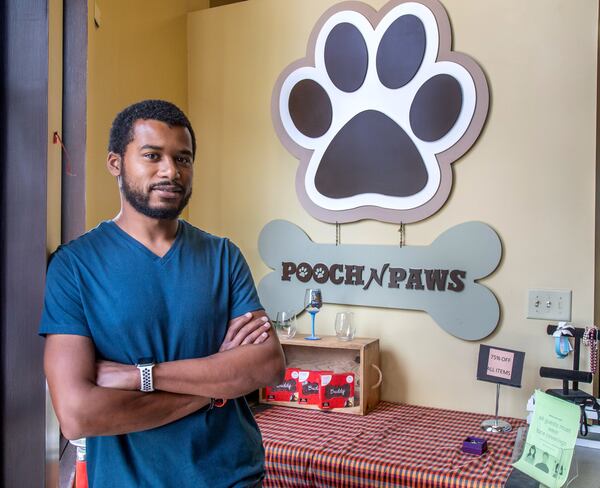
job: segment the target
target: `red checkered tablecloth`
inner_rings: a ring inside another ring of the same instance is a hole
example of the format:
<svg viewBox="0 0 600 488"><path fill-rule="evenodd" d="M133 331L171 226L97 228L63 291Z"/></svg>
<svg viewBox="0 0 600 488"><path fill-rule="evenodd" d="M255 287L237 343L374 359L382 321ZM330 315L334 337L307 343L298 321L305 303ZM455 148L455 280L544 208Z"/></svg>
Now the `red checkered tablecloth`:
<svg viewBox="0 0 600 488"><path fill-rule="evenodd" d="M272 406L254 413L261 430L266 453L266 472L265 487L317 487L353 488L359 487L494 488L503 487L512 470L510 463L517 428L527 424L523 420L507 419L513 426L513 432L498 434L483 433L480 428L481 422L491 417L487 415L400 404L381 402L375 410L364 416ZM488 443L488 452L481 456L468 455L461 451L462 442L466 436L485 437Z"/></svg>

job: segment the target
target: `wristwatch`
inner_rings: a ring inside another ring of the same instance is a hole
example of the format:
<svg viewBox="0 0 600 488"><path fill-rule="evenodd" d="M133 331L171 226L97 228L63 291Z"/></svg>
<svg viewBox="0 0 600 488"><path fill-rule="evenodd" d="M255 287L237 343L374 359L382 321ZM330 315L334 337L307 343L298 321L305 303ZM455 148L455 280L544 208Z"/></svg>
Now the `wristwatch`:
<svg viewBox="0 0 600 488"><path fill-rule="evenodd" d="M151 357L145 357L139 359L136 365L140 373L140 391L145 392L150 392L154 391L153 382L153 377L152 370L155 365L155 360Z"/></svg>

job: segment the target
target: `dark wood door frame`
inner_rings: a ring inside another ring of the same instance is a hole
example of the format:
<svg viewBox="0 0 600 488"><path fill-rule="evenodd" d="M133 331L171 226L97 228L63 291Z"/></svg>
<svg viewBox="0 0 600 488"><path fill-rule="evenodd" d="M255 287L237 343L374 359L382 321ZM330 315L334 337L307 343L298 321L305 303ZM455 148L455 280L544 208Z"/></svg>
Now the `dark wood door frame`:
<svg viewBox="0 0 600 488"><path fill-rule="evenodd" d="M43 371L43 340L37 333L43 298L47 258L47 148L50 135L48 127L48 7L48 0L6 0L0 3L0 86L2 94L0 112L0 275L0 431L2 446L0 457L0 487L43 487L46 483L46 386ZM63 140L69 149L72 177L65 174L66 161L63 161L62 193L62 241L68 241L85 231L85 156L87 52L87 2L80 0L63 0Z"/></svg>
<svg viewBox="0 0 600 488"><path fill-rule="evenodd" d="M2 248L0 256L0 360L2 444L0 485L6 487L44 487L45 455L45 381L42 369L43 340L36 335L43 298L46 257L47 157L48 131L48 0L7 0L1 2L2 34L2 118L0 130L2 163L0 219L2 223L0 241Z"/></svg>

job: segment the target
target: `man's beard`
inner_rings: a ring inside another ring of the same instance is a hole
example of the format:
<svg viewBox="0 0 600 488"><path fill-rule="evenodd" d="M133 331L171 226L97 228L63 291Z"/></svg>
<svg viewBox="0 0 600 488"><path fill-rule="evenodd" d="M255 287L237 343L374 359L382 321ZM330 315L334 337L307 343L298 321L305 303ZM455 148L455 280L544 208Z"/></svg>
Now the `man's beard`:
<svg viewBox="0 0 600 488"><path fill-rule="evenodd" d="M131 187L128 182L124 170L121 176L121 189L126 200L135 210L146 216L154 219L167 220L173 220L179 217L181 213L186 206L192 193L191 188L188 193L183 195L182 199L177 207L163 208L152 208L149 203L151 190L146 194ZM154 185L153 189L163 185L168 186L177 186L181 188L182 192L186 191L177 183L169 181Z"/></svg>

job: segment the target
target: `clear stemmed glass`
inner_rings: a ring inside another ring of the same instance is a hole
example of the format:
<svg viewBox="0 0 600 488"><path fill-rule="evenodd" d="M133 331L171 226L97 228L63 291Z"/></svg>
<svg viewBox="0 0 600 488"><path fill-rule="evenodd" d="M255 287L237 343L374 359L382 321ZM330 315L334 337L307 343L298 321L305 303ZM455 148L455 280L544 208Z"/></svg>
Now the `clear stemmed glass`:
<svg viewBox="0 0 600 488"><path fill-rule="evenodd" d="M305 308L311 316L312 322L312 332L310 336L305 337L305 339L310 340L320 340L320 337L315 335L315 316L319 311L322 306L322 295L320 289L306 289L304 303Z"/></svg>

